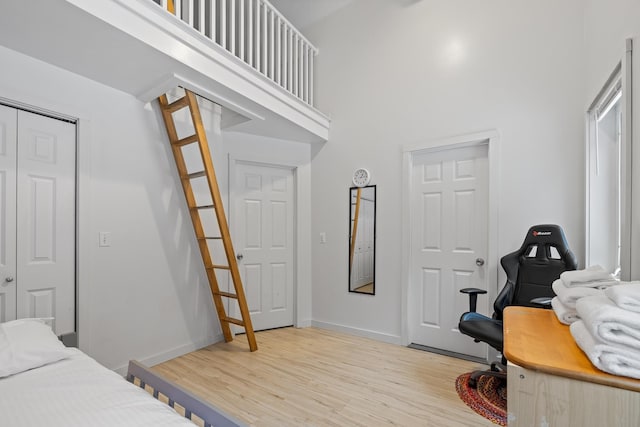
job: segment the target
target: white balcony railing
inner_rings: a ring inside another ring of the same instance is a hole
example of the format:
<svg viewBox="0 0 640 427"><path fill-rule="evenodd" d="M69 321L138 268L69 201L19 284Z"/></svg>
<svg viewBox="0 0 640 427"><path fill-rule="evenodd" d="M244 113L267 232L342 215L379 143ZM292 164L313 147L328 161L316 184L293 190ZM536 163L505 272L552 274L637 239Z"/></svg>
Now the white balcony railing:
<svg viewBox="0 0 640 427"><path fill-rule="evenodd" d="M307 104L313 105L313 82L314 58L319 51L267 0L152 0L157 4L180 19L199 32Z"/></svg>

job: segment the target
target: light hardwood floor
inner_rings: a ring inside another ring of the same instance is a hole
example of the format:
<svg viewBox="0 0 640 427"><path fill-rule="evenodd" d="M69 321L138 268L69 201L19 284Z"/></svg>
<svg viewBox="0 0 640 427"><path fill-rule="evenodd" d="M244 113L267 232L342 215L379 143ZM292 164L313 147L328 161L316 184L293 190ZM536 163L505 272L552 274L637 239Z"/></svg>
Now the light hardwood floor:
<svg viewBox="0 0 640 427"><path fill-rule="evenodd" d="M219 343L158 365L153 369L251 425L260 426L377 426L382 425L451 427L458 426L494 426L491 422L474 413L457 396L454 383L456 377L480 366L474 363L422 351L316 328L286 328L256 333L259 351L250 353L242 335L230 343Z"/></svg>

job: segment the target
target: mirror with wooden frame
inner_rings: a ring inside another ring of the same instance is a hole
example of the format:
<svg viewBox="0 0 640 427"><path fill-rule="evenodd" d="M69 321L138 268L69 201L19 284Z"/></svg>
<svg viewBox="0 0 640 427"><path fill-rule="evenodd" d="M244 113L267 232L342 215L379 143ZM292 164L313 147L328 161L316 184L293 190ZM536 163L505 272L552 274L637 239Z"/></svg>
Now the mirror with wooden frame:
<svg viewBox="0 0 640 427"><path fill-rule="evenodd" d="M349 246L349 292L375 295L375 241L376 199L376 185L350 188L350 223Z"/></svg>

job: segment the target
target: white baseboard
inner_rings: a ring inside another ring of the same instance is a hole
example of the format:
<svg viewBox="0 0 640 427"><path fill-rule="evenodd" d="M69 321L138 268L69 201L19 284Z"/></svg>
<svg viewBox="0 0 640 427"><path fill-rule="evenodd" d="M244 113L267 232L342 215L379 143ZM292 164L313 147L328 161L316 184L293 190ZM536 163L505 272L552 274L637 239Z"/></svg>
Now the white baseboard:
<svg viewBox="0 0 640 427"><path fill-rule="evenodd" d="M333 323L311 320L311 326L334 331L341 332L357 336L373 339L375 340L392 344L401 345L401 337L398 335L387 334L374 331L346 326Z"/></svg>
<svg viewBox="0 0 640 427"><path fill-rule="evenodd" d="M195 342L182 345L138 360L141 363L147 366L152 366L197 350L218 342L224 341L224 337L221 333ZM128 367L128 362L126 365L111 369L121 375L126 375Z"/></svg>
<svg viewBox="0 0 640 427"><path fill-rule="evenodd" d="M310 319L307 319L298 321L295 327L298 328L304 328L312 326L312 322Z"/></svg>

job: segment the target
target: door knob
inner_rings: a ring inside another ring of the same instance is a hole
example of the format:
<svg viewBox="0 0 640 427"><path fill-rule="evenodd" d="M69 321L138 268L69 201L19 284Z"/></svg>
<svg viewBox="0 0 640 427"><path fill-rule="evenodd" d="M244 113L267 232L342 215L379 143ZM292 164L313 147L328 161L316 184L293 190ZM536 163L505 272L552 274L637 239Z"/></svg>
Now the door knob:
<svg viewBox="0 0 640 427"><path fill-rule="evenodd" d="M236 257L237 259L237 260L241 261L243 258L243 254L239 253L238 253Z"/></svg>
<svg viewBox="0 0 640 427"><path fill-rule="evenodd" d="M479 266L483 266L485 263L484 259L480 258L477 258L475 261L476 265Z"/></svg>
<svg viewBox="0 0 640 427"><path fill-rule="evenodd" d="M13 277L9 276L5 278L5 281L7 282L11 282L15 279Z"/></svg>

